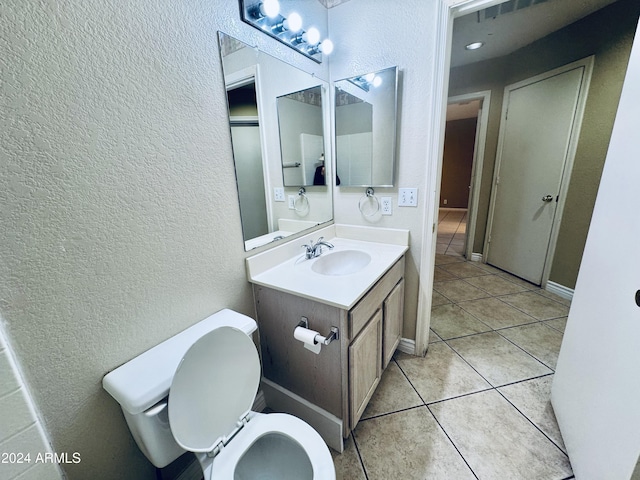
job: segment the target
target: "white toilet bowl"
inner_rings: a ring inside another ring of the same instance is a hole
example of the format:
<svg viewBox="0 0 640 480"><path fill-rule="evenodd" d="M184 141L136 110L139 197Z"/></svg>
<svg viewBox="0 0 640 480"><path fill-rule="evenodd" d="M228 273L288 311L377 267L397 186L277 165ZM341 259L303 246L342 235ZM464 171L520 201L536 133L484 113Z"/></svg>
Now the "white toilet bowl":
<svg viewBox="0 0 640 480"><path fill-rule="evenodd" d="M317 432L302 420L287 414L261 414L250 411L260 382L260 364L256 348L251 339L241 330L224 326L209 332L194 343L185 354L174 375L169 394L169 424L176 442L186 450L195 452L204 471L204 479L265 480L335 480L335 472L331 455L325 443Z"/></svg>

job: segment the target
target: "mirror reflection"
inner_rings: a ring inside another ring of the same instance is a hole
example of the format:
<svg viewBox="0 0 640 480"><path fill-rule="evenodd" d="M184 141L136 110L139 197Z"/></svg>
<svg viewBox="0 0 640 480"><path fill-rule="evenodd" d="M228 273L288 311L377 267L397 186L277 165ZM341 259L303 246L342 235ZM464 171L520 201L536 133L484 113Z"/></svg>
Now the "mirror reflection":
<svg viewBox="0 0 640 480"><path fill-rule="evenodd" d="M278 97L277 103L284 186L293 186L325 185L324 170L325 157L324 152L323 119L322 88L318 86Z"/></svg>
<svg viewBox="0 0 640 480"><path fill-rule="evenodd" d="M315 185L314 178L318 167L331 169L330 150L323 132L328 130L329 115L325 98L328 91L327 83L282 61L251 47L236 39L220 32L219 40L229 111L229 118L244 242L247 251L331 220L333 216L331 181ZM282 168L296 162L301 163L300 167ZM297 171L296 175L287 172Z"/></svg>
<svg viewBox="0 0 640 480"><path fill-rule="evenodd" d="M335 82L335 120L337 173L342 186L381 187L392 187L394 182L395 146L396 140L397 86L397 66L380 71L345 79Z"/></svg>

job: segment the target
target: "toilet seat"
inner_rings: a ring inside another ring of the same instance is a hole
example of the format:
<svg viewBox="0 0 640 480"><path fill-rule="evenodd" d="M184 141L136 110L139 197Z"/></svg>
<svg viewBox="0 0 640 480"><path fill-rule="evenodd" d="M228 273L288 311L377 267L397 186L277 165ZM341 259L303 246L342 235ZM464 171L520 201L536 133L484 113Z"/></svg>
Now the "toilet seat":
<svg viewBox="0 0 640 480"><path fill-rule="evenodd" d="M258 354L251 338L242 331L232 327L222 326L200 337L189 349L178 366L169 391L168 412L170 428L177 443L186 450L196 453L203 468L205 479L216 478L233 479L236 466L243 456L263 436L273 434L279 434L292 440L302 448L313 469L313 479L334 480L335 474L332 458L324 441L314 429L298 418L284 414L259 414L251 411L260 380L260 364Z"/></svg>
<svg viewBox="0 0 640 480"><path fill-rule="evenodd" d="M313 480L335 480L335 471L331 455L324 441L316 431L305 422L291 415L274 413L270 414L263 414L252 412L253 417L241 431L236 435L230 448L223 448L215 458L204 458L207 454L199 454L200 460L205 471L204 480L211 478L226 480L234 479L234 474L239 461L242 457L257 440L266 435L273 434L281 434L297 442L306 454L313 470ZM268 473L261 469L263 475ZM271 478L265 476L259 478Z"/></svg>

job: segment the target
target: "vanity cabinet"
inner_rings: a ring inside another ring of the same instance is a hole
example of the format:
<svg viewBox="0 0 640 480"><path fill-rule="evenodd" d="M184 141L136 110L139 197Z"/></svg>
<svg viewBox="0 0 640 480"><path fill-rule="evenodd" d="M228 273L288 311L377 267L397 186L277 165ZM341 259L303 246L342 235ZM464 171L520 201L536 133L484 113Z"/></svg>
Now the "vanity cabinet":
<svg viewBox="0 0 640 480"><path fill-rule="evenodd" d="M388 364L401 338L403 319L404 287L404 255L389 268L383 276L368 290L352 308L348 310L260 285L254 285L254 290L259 328L264 377L341 420L344 438L356 426L379 382L384 369ZM309 320L309 328L327 336L332 326L339 327L339 340L322 347L319 354L314 354L293 338L293 331L303 316Z"/></svg>

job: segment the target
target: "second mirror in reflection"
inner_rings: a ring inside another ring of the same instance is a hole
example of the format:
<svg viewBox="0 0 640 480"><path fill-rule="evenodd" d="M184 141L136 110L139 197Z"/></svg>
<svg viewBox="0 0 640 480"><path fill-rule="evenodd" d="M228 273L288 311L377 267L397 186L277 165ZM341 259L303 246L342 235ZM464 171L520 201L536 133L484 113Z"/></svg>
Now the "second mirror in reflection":
<svg viewBox="0 0 640 480"><path fill-rule="evenodd" d="M376 72L352 77L335 82L335 117L337 174L341 181L342 186L367 186L393 187L396 141L397 89L398 67L392 67Z"/></svg>

